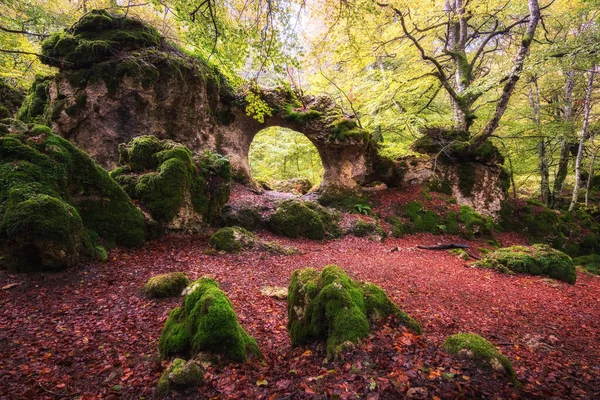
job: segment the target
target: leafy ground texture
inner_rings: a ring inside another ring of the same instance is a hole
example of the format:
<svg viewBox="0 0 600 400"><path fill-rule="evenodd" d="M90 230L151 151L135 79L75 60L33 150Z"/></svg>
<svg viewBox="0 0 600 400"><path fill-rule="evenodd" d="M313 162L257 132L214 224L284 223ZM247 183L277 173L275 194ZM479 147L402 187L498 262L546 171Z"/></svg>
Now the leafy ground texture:
<svg viewBox="0 0 600 400"><path fill-rule="evenodd" d="M444 251L420 250L416 245L458 242L470 244L473 249L486 246L485 242L467 242L457 237L422 234L387 239L382 243L351 236L322 243L308 240L282 239L260 231L259 238L297 247L302 254L286 256L257 251L213 255L206 237L175 235L162 238L137 249L115 249L106 263L95 263L61 273L18 275L0 272L0 343L0 398L13 399L125 399L156 398L156 383L167 365L157 357L158 340L169 310L178 305L181 299L156 300L147 298L140 289L151 276L180 270L193 280L207 274L215 278L233 302L241 324L256 339L265 357L242 364L223 364L207 367L203 386L171 394L177 398L340 399L453 398L600 398L600 279L579 271L575 285L524 275L508 276L484 269L468 268L469 263ZM381 286L400 307L423 324L424 335L420 338L399 327L391 320L382 322L367 339L336 362L324 364L325 347L318 344L292 348L286 329L286 302L261 295L261 286L287 286L294 268L321 267L330 264L340 265L354 279L371 281ZM511 383L503 376L447 354L441 346L447 336L459 332L476 332L489 340L512 361L521 387ZM508 234L498 236L502 245L524 244L523 238Z"/></svg>

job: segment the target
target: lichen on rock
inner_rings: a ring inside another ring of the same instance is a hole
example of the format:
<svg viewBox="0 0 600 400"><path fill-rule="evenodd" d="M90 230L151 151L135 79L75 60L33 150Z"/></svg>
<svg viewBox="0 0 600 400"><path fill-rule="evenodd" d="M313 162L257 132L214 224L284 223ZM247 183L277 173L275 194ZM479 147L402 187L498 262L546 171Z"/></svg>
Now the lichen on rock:
<svg viewBox="0 0 600 400"><path fill-rule="evenodd" d="M122 166L112 171L111 175L128 193L132 198L138 200L150 213L154 219L162 223L169 229L187 229L199 226L203 223L209 223L219 216L224 205L229 199L231 180L231 167L226 157L207 151L195 158L187 147L169 140L160 140L153 136L142 136L134 138L130 143L119 146L120 160Z"/></svg>
<svg viewBox="0 0 600 400"><path fill-rule="evenodd" d="M174 273L161 274L150 278L143 288L144 293L151 298L161 298L181 295L182 291L189 285L190 281L184 273L180 272L172 272Z"/></svg>
<svg viewBox="0 0 600 400"><path fill-rule="evenodd" d="M176 355L194 355L200 352L222 355L231 360L244 363L250 355L260 356L260 351L255 341L244 329L239 323L231 302L223 291L219 289L219 285L211 278L203 277L189 285L184 292L185 296L182 306L172 310L163 328L159 343L159 352L163 359Z"/></svg>
<svg viewBox="0 0 600 400"><path fill-rule="evenodd" d="M476 267L496 269L501 272L510 273L524 273L534 275L546 276L572 284L576 282L576 269L572 259L566 254L557 250L553 249L549 246L544 244L536 244L532 246L515 246L496 250L474 264Z"/></svg>
<svg viewBox="0 0 600 400"><path fill-rule="evenodd" d="M479 335L471 333L459 333L448 337L443 346L445 350L452 354L477 361L496 371L505 373L511 380L516 381L515 373L511 362L506 356L502 355L494 345Z"/></svg>
<svg viewBox="0 0 600 400"><path fill-rule="evenodd" d="M288 328L293 346L317 340L326 340L328 359L340 355L349 343L354 344L369 335L372 324L391 315L395 316L400 323L416 333L421 335L421 328L419 324L391 302L383 290L372 283L353 281L339 266L329 265L324 268L321 273L311 268L294 271L290 282L287 307L288 313Z"/></svg>
<svg viewBox="0 0 600 400"><path fill-rule="evenodd" d="M56 269L72 266L85 259L101 258L102 254L95 249L97 245L113 246L117 244L132 246L143 244L145 237L145 223L143 215L133 204L125 192L109 177L108 173L94 163L87 155L67 141L55 135L50 128L40 125L31 126L15 123L9 126L1 125L6 129L0 135L0 250L4 266L17 271Z"/></svg>

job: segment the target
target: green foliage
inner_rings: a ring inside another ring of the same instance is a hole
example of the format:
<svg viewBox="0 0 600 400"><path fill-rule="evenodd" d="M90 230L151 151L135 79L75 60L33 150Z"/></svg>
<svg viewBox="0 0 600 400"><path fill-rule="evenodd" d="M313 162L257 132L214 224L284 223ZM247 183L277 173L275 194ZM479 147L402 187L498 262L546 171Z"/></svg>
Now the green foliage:
<svg viewBox="0 0 600 400"><path fill-rule="evenodd" d="M275 181L288 180L292 178L306 178L315 185L320 185L324 171L318 151L306 136L298 132L283 128L274 127L263 130L256 135L251 144L249 154L249 160L252 171L253 178L258 180Z"/></svg>
<svg viewBox="0 0 600 400"><path fill-rule="evenodd" d="M38 125L29 128L18 124L11 127L19 133L0 134L0 213L2 217L0 225L0 250L5 256L4 264L16 270L30 269L59 268L73 265L83 260L102 256L102 252L95 249L99 242L109 245L120 244L131 246L143 244L145 237L145 223L143 215L132 203L124 191L98 166L84 153L65 140L53 134L49 127Z"/></svg>
<svg viewBox="0 0 600 400"><path fill-rule="evenodd" d="M497 369L499 364L505 372L511 380L516 381L515 373L511 362L506 356L502 355L494 345L479 335L471 333L459 333L448 337L443 346L445 350L452 354L467 357L486 364L493 369Z"/></svg>
<svg viewBox="0 0 600 400"><path fill-rule="evenodd" d="M316 204L311 202L305 202L297 200L287 200L282 202L275 212L271 215L268 221L269 228L276 234L292 238L303 237L315 240L323 240L328 234L335 237L340 233L337 221L339 216Z"/></svg>
<svg viewBox="0 0 600 400"><path fill-rule="evenodd" d="M356 282L350 279L342 269L334 265L325 266L321 273L311 268L293 271L288 293L288 328L293 346L317 340L325 340L327 344L327 355L331 358L342 353L348 341L353 344L368 336L373 322L394 315L403 324L418 334L423 333L417 322L399 309L378 286L368 283Z"/></svg>
<svg viewBox="0 0 600 400"><path fill-rule="evenodd" d="M182 291L189 285L190 281L184 273L180 272L174 272L172 273L163 274L151 277L148 282L144 285L143 290L146 295L151 298L161 298L181 295Z"/></svg>
<svg viewBox="0 0 600 400"><path fill-rule="evenodd" d="M120 162L124 165L113 171L110 175L126 189L131 197L140 201L150 212L153 218L161 222L167 222L173 220L188 199L194 211L201 215L208 222L219 216L222 209L229 198L232 175L228 159L208 150L192 160L192 154L187 147L168 140L159 141L155 136L142 136L133 139L129 144L119 145Z"/></svg>
<svg viewBox="0 0 600 400"><path fill-rule="evenodd" d="M572 284L576 282L576 270L572 259L567 255L544 244L537 244L529 247L521 246L516 246L498 249L481 260L475 263L474 266L485 268L492 268L507 273L523 273L546 276Z"/></svg>
<svg viewBox="0 0 600 400"><path fill-rule="evenodd" d="M582 266L589 272L595 275L600 275L600 255L596 254L591 254L586 256L581 256L573 259L574 265L578 266Z"/></svg>
<svg viewBox="0 0 600 400"><path fill-rule="evenodd" d="M210 237L210 245L216 250L231 253L236 253L245 248L252 247L252 246L256 240L254 234L241 227L226 227L220 229Z"/></svg>
<svg viewBox="0 0 600 400"><path fill-rule="evenodd" d="M354 205L354 210L356 210L356 212L360 214L369 215L372 211L372 210L369 204L360 204L360 203Z"/></svg>
<svg viewBox="0 0 600 400"><path fill-rule="evenodd" d="M231 302L215 281L207 277L203 277L191 284L186 290L187 294L181 307L177 307L171 311L163 329L159 342L159 349L161 357L165 359L173 355L192 355L199 352L206 352L223 355L233 361L240 362L245 362L250 354L260 355L260 351L255 341L239 324Z"/></svg>

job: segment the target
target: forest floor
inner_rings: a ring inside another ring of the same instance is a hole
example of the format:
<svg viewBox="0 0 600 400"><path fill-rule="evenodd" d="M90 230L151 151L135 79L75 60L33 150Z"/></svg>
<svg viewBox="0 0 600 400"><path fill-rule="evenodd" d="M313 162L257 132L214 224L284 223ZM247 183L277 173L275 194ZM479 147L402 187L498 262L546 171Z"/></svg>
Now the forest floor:
<svg viewBox="0 0 600 400"><path fill-rule="evenodd" d="M484 241L468 242L455 237L418 234L376 242L351 236L324 242L278 238L262 231L259 237L299 248L301 255L285 256L250 250L235 255L211 254L206 236L172 235L148 243L142 248L112 250L108 261L59 273L18 275L0 271L0 287L18 284L0 291L0 399L30 399L155 398L155 386L166 365L157 359L158 338L169 311L182 300L150 300L142 294L141 287L152 275L183 270L192 280L207 274L215 278L232 301L241 324L257 339L265 360L252 359L246 364L224 364L208 367L203 386L174 394L176 398L253 398L278 399L339 398L397 399L409 394L415 398L600 398L600 279L579 271L576 285L526 275L512 276L468 267L468 263L444 251L420 250L416 245L463 241L474 248L487 246ZM306 267L322 267L329 264L340 265L352 278L371 281L383 287L396 304L423 324L424 336L416 337L389 321L375 328L371 336L341 360L323 365L325 350L321 344L292 348L286 328L286 302L261 295L261 286L287 286L293 270ZM459 332L475 332L487 338L512 360L520 386L507 382L507 378L446 354L441 346L446 336ZM524 242L523 238L506 233L497 237L504 246Z"/></svg>

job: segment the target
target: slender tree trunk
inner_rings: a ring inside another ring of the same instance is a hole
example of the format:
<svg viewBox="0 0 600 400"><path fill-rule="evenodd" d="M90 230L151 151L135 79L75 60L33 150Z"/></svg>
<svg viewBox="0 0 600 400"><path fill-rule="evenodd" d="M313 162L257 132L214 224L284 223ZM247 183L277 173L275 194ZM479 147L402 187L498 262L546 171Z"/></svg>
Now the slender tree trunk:
<svg viewBox="0 0 600 400"><path fill-rule="evenodd" d="M587 132L589 124L591 105L591 97L593 88L595 73L595 65L592 65L588 82L584 106L584 118L579 143L575 166L575 182L573 190L571 202L569 207L569 211L572 211L575 207L577 203L581 177L581 166L583 158L584 149L584 145L587 138Z"/></svg>
<svg viewBox="0 0 600 400"><path fill-rule="evenodd" d="M594 166L596 154L596 150L594 149L591 156L590 160L590 164L588 172L588 179L586 184L585 201L586 208L589 204L589 194L591 186L591 184L594 172Z"/></svg>
<svg viewBox="0 0 600 400"><path fill-rule="evenodd" d="M550 208L556 208L560 202L561 194L565 180L568 174L568 168L570 152L569 151L570 144L569 137L572 132L573 95L573 92L575 84L575 71L567 71L565 74L566 78L565 87L565 96L563 110L563 121L567 126L568 134L562 135L560 147L561 147L558 165L555 175L551 197Z"/></svg>
<svg viewBox="0 0 600 400"><path fill-rule="evenodd" d="M538 162L540 177L540 193L541 199L544 205L548 206L550 202L549 171L549 164L548 159L546 137L542 136L541 123L541 113L539 89L536 77L532 77L529 89L529 98L531 110L531 118L536 128L537 135L540 137L538 143Z"/></svg>

